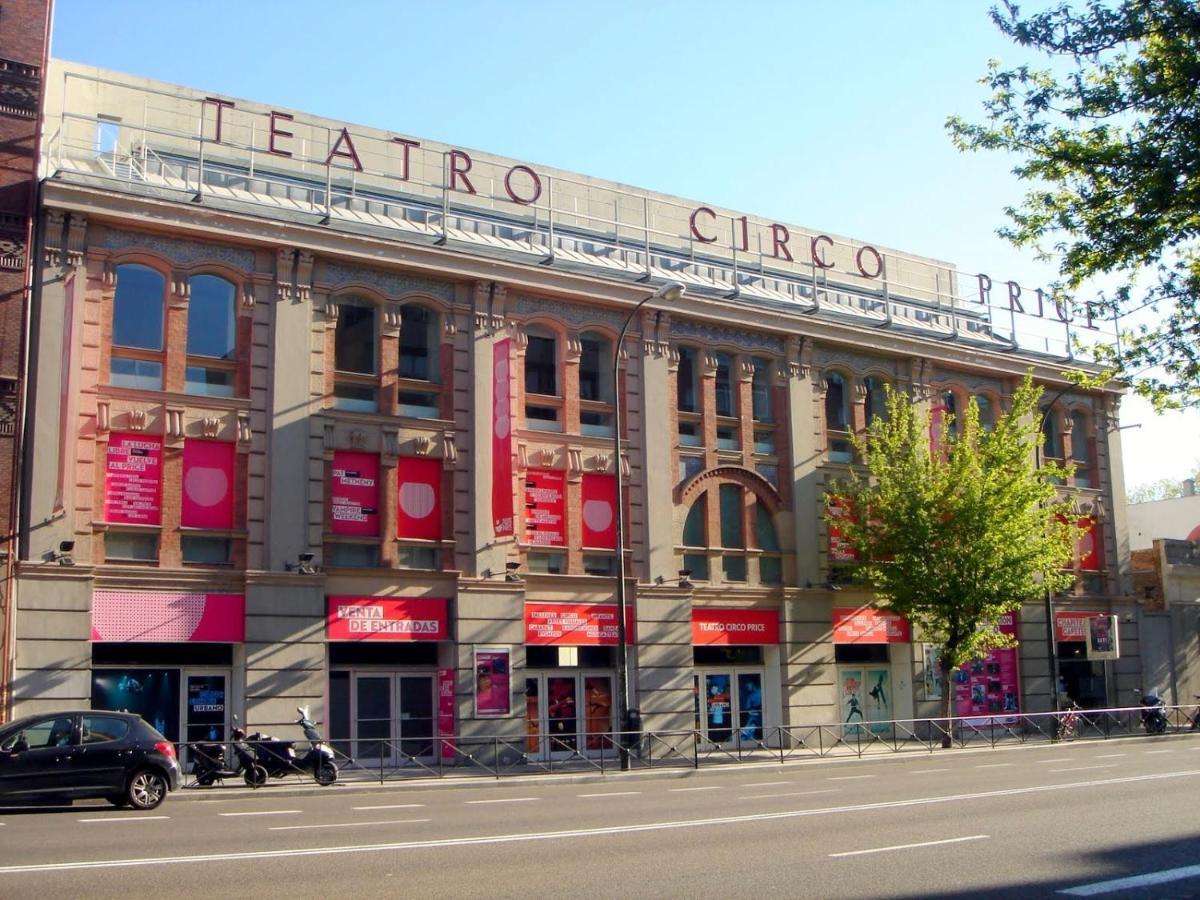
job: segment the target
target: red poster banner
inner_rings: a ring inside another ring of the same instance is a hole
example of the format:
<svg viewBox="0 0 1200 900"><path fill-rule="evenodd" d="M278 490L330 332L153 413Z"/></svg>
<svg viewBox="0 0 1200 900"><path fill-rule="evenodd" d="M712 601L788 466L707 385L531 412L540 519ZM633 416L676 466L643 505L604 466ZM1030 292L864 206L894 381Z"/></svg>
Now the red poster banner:
<svg viewBox="0 0 1200 900"><path fill-rule="evenodd" d="M867 608L833 608L833 640L835 644L866 644L911 643L911 625L904 617L892 612Z"/></svg>
<svg viewBox="0 0 1200 900"><path fill-rule="evenodd" d="M232 529L234 522L234 481L236 449L232 442L188 440L184 444L181 498L181 524L185 527L212 529Z"/></svg>
<svg viewBox="0 0 1200 900"><path fill-rule="evenodd" d="M330 495L330 513L331 529L334 534L371 537L379 535L379 458L377 454L363 452L335 451L333 459Z"/></svg>
<svg viewBox="0 0 1200 900"><path fill-rule="evenodd" d="M615 476L603 474L587 473L582 476L581 492L582 500L582 521L581 542L583 547L616 550L616 518L617 514L616 481Z"/></svg>
<svg viewBox="0 0 1200 900"><path fill-rule="evenodd" d="M529 469L525 479L525 539L530 545L562 547L566 545L565 521L565 473L561 471Z"/></svg>
<svg viewBox="0 0 1200 900"><path fill-rule="evenodd" d="M600 645L613 646L618 643L618 618L616 605L604 604L597 605L581 604L527 603L525 609L526 643L533 645L594 646ZM627 607L626 625L627 641L634 643L634 620L632 607Z"/></svg>
<svg viewBox="0 0 1200 900"><path fill-rule="evenodd" d="M860 558L858 553L843 536L837 524L839 520L852 518L848 502L843 498L830 497L827 501L828 509L833 521L828 522L829 545L829 553L831 561L838 562L845 562L856 561Z"/></svg>
<svg viewBox="0 0 1200 900"><path fill-rule="evenodd" d="M1009 724L1015 722L1020 709L1019 672L1017 648L992 649L985 658L973 660L955 671L952 680L956 714L967 718L968 724ZM997 625L999 632L1016 637L1016 614L1008 614L1001 617Z"/></svg>
<svg viewBox="0 0 1200 900"><path fill-rule="evenodd" d="M1087 640L1087 634L1088 620L1098 616L1103 616L1108 614L1094 611L1055 611L1055 635L1056 641L1065 642L1083 642Z"/></svg>
<svg viewBox="0 0 1200 900"><path fill-rule="evenodd" d="M492 496L491 500L494 536L498 537L514 535L514 519L510 359L511 338L495 342L493 349L492 478Z"/></svg>
<svg viewBox="0 0 1200 900"><path fill-rule="evenodd" d="M398 494L397 499L397 537L403 539L438 540L442 538L442 509L441 504L442 460L438 459L405 457L398 460L397 469Z"/></svg>
<svg viewBox="0 0 1200 900"><path fill-rule="evenodd" d="M455 745L452 739L455 733L455 680L456 670L452 668L439 668L438 673L438 732L442 759L453 759L455 755Z"/></svg>
<svg viewBox="0 0 1200 900"><path fill-rule="evenodd" d="M779 612L774 610L694 608L692 612L692 641L694 645L760 645L777 644L779 640Z"/></svg>
<svg viewBox="0 0 1200 900"><path fill-rule="evenodd" d="M1078 553L1081 571L1100 571L1103 567L1103 554L1102 531L1099 523L1095 518L1085 517L1078 520L1077 525L1081 532L1078 543Z"/></svg>
<svg viewBox="0 0 1200 900"><path fill-rule="evenodd" d="M412 598L329 596L327 600L327 640L426 641L449 640L449 635L447 600L436 598Z"/></svg>
<svg viewBox="0 0 1200 900"><path fill-rule="evenodd" d="M117 524L161 525L161 485L162 437L129 433L112 433L109 440L106 458L105 507L105 522Z"/></svg>

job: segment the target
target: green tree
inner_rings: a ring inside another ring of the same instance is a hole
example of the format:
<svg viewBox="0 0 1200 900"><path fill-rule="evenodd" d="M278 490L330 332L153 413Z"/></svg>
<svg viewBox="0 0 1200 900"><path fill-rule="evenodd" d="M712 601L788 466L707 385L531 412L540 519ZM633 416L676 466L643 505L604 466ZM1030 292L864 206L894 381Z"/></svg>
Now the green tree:
<svg viewBox="0 0 1200 900"><path fill-rule="evenodd" d="M1070 564L1077 535L1069 501L1061 497L1056 481L1066 473L1052 462L1038 467L1034 452L1040 441L1040 389L1027 377L1015 394L1009 411L998 417L992 430L982 428L974 399L955 428L943 421L943 439L931 439L930 414L919 410L905 395L888 392L887 416L874 419L864 439L856 441L862 467L831 487L827 500L851 511L835 523L859 559L856 576L873 590L882 604L903 615L919 628L923 639L941 645L943 715L949 718L954 711L950 683L953 671L995 647L1011 646L1011 639L997 630L1000 617L1053 590L1065 589L1074 578L1064 567Z"/></svg>
<svg viewBox="0 0 1200 900"><path fill-rule="evenodd" d="M1091 284L1105 287L1087 300L1110 320L1149 308L1132 327L1121 326L1121 339L1098 347L1099 359L1160 407L1200 406L1200 261L1196 239L1200 221L1200 38L1200 13L1195 0L1093 0L1061 4L1024 18L1016 4L1008 1L990 12L993 21L1014 43L1048 57L1047 68L1006 67L993 59L982 81L992 92L984 104L985 122L974 124L952 115L946 125L960 150L1007 150L1019 159L1013 173L1031 185L1019 206L1005 209L1011 223L998 232L1019 247L1030 247L1057 263L1061 280L1052 287L1060 301L1078 307L1077 292Z"/></svg>

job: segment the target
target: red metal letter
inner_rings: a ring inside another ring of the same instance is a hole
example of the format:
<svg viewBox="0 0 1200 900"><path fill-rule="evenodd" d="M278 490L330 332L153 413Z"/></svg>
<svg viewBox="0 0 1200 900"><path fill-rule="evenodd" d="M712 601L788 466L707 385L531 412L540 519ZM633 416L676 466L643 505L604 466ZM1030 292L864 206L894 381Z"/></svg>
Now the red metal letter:
<svg viewBox="0 0 1200 900"><path fill-rule="evenodd" d="M467 175L472 165L472 160L466 152L455 149L449 152L449 165L450 189L458 190L457 183L460 176L466 187L466 191L472 194L477 194ZM458 168L460 162L465 164L462 168Z"/></svg>
<svg viewBox="0 0 1200 900"><path fill-rule="evenodd" d="M978 284L979 302L986 306L990 304L990 290L992 289L993 283L989 276L981 273L977 277Z"/></svg>
<svg viewBox="0 0 1200 900"><path fill-rule="evenodd" d="M789 262L794 261L791 253L787 246L790 235L787 228L780 224L772 224L771 227L773 238L773 256L780 258L780 250L783 250L784 258Z"/></svg>
<svg viewBox="0 0 1200 900"><path fill-rule="evenodd" d="M362 172L363 168L355 149L347 128L344 127L338 139L333 146L325 162L327 166L331 163L332 159L336 156L352 160L356 172ZM347 149L340 149L344 141Z"/></svg>
<svg viewBox="0 0 1200 900"><path fill-rule="evenodd" d="M534 204L540 197L542 186L539 176L528 166L518 164L509 169L505 176L504 183L506 192L513 201L523 205ZM519 197L512 188L511 177L515 171L525 172L532 180L535 190L533 196L527 199Z"/></svg>
<svg viewBox="0 0 1200 900"><path fill-rule="evenodd" d="M716 241L717 237L705 237L700 232L696 220L698 214L703 213L716 219L716 213L710 208L702 206L697 208L692 212L689 220L691 233L694 239L702 243L711 243Z"/></svg>
<svg viewBox="0 0 1200 900"><path fill-rule="evenodd" d="M411 148L420 146L420 142L402 138L395 137L391 140L403 146L402 160L402 169L401 180L408 180L410 167L410 152Z"/></svg>
<svg viewBox="0 0 1200 900"><path fill-rule="evenodd" d="M1009 306L1010 310L1015 310L1023 314L1026 313L1020 301L1022 290L1019 284L1014 281L1007 281Z"/></svg>
<svg viewBox="0 0 1200 900"><path fill-rule="evenodd" d="M826 243L830 246L833 246L834 242L829 236L821 234L814 236L811 240L810 253L811 251L811 259L814 265L820 268L825 269L834 268L834 263L826 261L819 251L818 244L822 242Z"/></svg>
<svg viewBox="0 0 1200 900"><path fill-rule="evenodd" d="M741 223L741 250L744 252L748 252L749 248L748 229L748 216L742 216L735 220L733 220Z"/></svg>
<svg viewBox="0 0 1200 900"><path fill-rule="evenodd" d="M212 97L206 97L203 103L211 103L216 106L215 129L214 143L221 143L223 118L223 108L234 108L235 104L233 102Z"/></svg>
<svg viewBox="0 0 1200 900"><path fill-rule="evenodd" d="M295 118L290 114L275 111L271 111L270 116L269 145L269 152L273 154L291 157L292 152L276 148L276 137L287 137L289 138L295 136L290 132L284 131L277 129L276 124L277 120L281 119L290 121Z"/></svg>
<svg viewBox="0 0 1200 900"><path fill-rule="evenodd" d="M884 268L884 263L881 255L873 246L865 245L857 251L855 259L858 270L863 277L870 278L877 278L882 275ZM876 263L876 271L873 273L868 273L863 266L862 257L867 252L874 256Z"/></svg>

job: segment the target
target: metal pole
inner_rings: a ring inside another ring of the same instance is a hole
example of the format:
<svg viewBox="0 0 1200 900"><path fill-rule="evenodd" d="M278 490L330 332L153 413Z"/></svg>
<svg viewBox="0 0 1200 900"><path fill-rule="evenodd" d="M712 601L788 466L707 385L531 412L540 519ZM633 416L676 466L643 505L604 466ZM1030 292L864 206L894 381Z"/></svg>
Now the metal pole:
<svg viewBox="0 0 1200 900"><path fill-rule="evenodd" d="M625 734L629 729L630 694L628 665L627 604L625 573L625 512L623 475L621 462L622 408L622 393L620 389L620 364L622 347L630 325L645 304L658 299L677 299L686 290L681 283L669 282L638 302L625 319L614 348L613 369L613 386L614 426L613 440L616 504L616 593L618 620L617 625L617 702L618 741L620 770L630 769L629 751Z"/></svg>

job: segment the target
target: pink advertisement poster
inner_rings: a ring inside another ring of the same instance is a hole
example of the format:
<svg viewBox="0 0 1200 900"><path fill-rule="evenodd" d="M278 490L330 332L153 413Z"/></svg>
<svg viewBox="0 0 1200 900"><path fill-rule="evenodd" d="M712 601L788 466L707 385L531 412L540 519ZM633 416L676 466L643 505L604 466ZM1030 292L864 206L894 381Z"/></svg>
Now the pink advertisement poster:
<svg viewBox="0 0 1200 900"><path fill-rule="evenodd" d="M443 463L441 459L402 457L397 461L397 537L401 539L430 540L440 540L442 536L442 519L441 492Z"/></svg>
<svg viewBox="0 0 1200 900"><path fill-rule="evenodd" d="M453 740L455 733L455 668L439 668L438 673L438 734L440 739L441 755L443 759L452 759L455 755L455 746Z"/></svg>
<svg viewBox="0 0 1200 900"><path fill-rule="evenodd" d="M496 537L514 535L514 519L510 360L511 338L495 342L493 349L492 486L491 501L494 533Z"/></svg>
<svg viewBox="0 0 1200 900"><path fill-rule="evenodd" d="M345 451L336 451L333 458L330 499L331 530L334 534L370 537L379 536L379 456L373 453Z"/></svg>
<svg viewBox="0 0 1200 900"><path fill-rule="evenodd" d="M497 717L506 716L511 713L510 668L510 652L508 648L475 648L475 679L476 713L477 717Z"/></svg>
<svg viewBox="0 0 1200 900"><path fill-rule="evenodd" d="M181 507L181 524L185 527L212 529L232 529L234 522L234 497L233 486L236 451L233 442L187 440L184 444Z"/></svg>
<svg viewBox="0 0 1200 900"><path fill-rule="evenodd" d="M582 477L581 491L582 497L582 546L590 548L616 549L616 476L594 473L585 473Z"/></svg>
<svg viewBox="0 0 1200 900"><path fill-rule="evenodd" d="M529 469L525 479L525 520L526 542L536 546L566 546L565 524L565 473L561 471Z"/></svg>
<svg viewBox="0 0 1200 900"><path fill-rule="evenodd" d="M955 671L952 678L956 715L966 718L970 725L1014 724L1020 711L1017 647L990 651L986 658L972 661ZM1016 636L1016 614L1007 614L999 621L999 630L1003 633Z"/></svg>
<svg viewBox="0 0 1200 900"><path fill-rule="evenodd" d="M161 525L161 484L162 438L143 434L113 433L110 437L106 456L105 521L116 524Z"/></svg>

